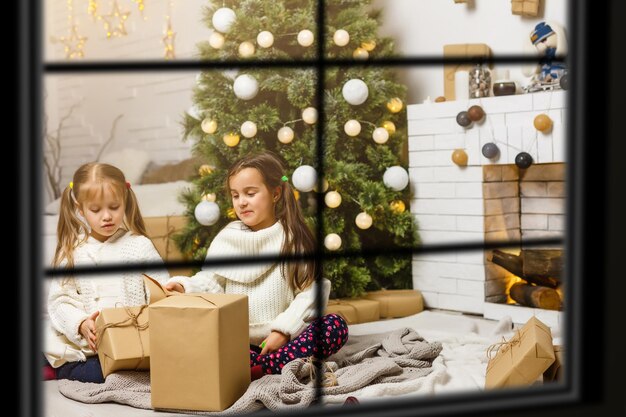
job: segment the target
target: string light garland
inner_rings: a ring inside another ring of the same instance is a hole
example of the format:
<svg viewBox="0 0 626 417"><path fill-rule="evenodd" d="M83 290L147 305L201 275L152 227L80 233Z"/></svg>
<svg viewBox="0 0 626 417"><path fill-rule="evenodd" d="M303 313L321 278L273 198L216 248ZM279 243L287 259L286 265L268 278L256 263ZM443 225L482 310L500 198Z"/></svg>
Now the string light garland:
<svg viewBox="0 0 626 417"><path fill-rule="evenodd" d="M87 13L91 16L94 21L99 18L98 15L98 8L99 6L97 0L88 0Z"/></svg>
<svg viewBox="0 0 626 417"><path fill-rule="evenodd" d="M164 38L163 36L162 41L165 46L164 52L164 56L165 60L170 60L176 58L175 52L175 48L174 41L175 43L176 32L173 31L171 18L172 12L171 13L172 5L172 1L170 0L168 3L168 12L166 16L166 28Z"/></svg>
<svg viewBox="0 0 626 417"><path fill-rule="evenodd" d="M51 41L54 43L61 43L64 49L65 57L68 60L78 58L84 58L84 47L85 43L88 38L79 34L78 31L78 26L75 22L73 4L73 0L68 0L67 2L69 30L69 35L60 37L52 37Z"/></svg>
<svg viewBox="0 0 626 417"><path fill-rule="evenodd" d="M121 11L117 0L113 0L113 6L111 12L107 15L102 15L102 19L105 21L104 25L106 32L107 39L114 37L120 37L125 36L128 34L126 30L125 23L128 18L130 11Z"/></svg>
<svg viewBox="0 0 626 417"><path fill-rule="evenodd" d="M147 20L147 18L144 14L145 6L145 0L131 0L137 4L137 7L143 20Z"/></svg>

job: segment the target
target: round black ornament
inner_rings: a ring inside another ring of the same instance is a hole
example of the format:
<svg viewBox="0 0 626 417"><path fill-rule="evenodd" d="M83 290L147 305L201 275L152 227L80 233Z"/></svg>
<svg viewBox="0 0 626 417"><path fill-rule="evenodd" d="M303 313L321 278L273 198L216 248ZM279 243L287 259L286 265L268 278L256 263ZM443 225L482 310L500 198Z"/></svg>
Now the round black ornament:
<svg viewBox="0 0 626 417"><path fill-rule="evenodd" d="M487 158L492 159L498 156L499 152L500 152L498 147L495 143L491 142L490 143L486 143L482 148L482 152L483 156Z"/></svg>
<svg viewBox="0 0 626 417"><path fill-rule="evenodd" d="M461 126L464 127L468 127L472 122L472 121L469 116L467 111L462 111L457 114L456 119L457 123Z"/></svg>
<svg viewBox="0 0 626 417"><path fill-rule="evenodd" d="M561 76L559 83L560 87L564 90L568 90L568 76L569 75L565 74Z"/></svg>
<svg viewBox="0 0 626 417"><path fill-rule="evenodd" d="M531 166L533 162L532 156L526 152L522 152L517 155L515 159L515 163L519 168L524 169L525 169Z"/></svg>

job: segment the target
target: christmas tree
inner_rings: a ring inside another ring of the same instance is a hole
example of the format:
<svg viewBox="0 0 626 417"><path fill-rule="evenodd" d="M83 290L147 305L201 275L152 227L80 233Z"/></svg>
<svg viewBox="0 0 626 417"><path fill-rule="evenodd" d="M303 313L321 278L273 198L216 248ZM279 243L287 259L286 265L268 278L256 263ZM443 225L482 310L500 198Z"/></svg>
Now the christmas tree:
<svg viewBox="0 0 626 417"><path fill-rule="evenodd" d="M270 150L282 156L288 166L286 174L299 191L296 195L313 233L317 234L317 192L325 192L322 223L325 251L352 252L367 250L416 247L418 241L417 228L407 207L409 198L408 175L400 158L406 141L405 87L396 81L394 71L388 68L359 66L327 66L324 75L323 109L316 109L318 72L312 67L266 68L260 66L232 71L211 70L200 73L194 92L194 106L184 117L185 140L194 140L193 152L206 160L193 182L194 188L182 196L187 207L188 225L175 239L181 251L196 260L203 260L214 236L235 217L229 195L223 192L227 170L234 161L253 151ZM317 2L310 0L224 0L222 7L206 8L206 24L214 30L208 41L198 45L201 58L208 60L286 60L315 59L318 49ZM325 3L325 55L331 59L367 59L393 56L393 41L377 36L381 15L370 7L371 0L330 0ZM411 287L411 255L389 255L327 259L323 265L324 276L332 281L334 297L358 296L367 290ZM317 135L319 110L324 112L324 190L300 185L311 180L311 170L304 166L317 167Z"/></svg>

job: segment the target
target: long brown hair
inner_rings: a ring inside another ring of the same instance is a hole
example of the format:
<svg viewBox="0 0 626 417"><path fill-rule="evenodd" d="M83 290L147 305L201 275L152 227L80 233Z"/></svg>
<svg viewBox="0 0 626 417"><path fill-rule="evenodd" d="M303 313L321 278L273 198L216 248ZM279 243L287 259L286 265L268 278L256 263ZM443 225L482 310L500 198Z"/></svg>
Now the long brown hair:
<svg viewBox="0 0 626 417"><path fill-rule="evenodd" d="M89 232L89 227L77 212L85 201L89 201L106 191L110 191L123 200L125 207L124 225L127 230L140 235L147 235L143 219L140 212L135 194L127 184L124 174L121 170L111 165L102 163L88 163L79 167L74 174L72 183L64 189L61 199L59 219L57 229L57 245L53 262L53 266L58 267L64 259L68 269L74 266L73 252L79 244L87 240Z"/></svg>
<svg viewBox="0 0 626 417"><path fill-rule="evenodd" d="M295 197L293 189L288 181L283 181L282 177L286 174L285 166L277 155L269 151L247 155L234 163L229 170L226 179L226 189L228 193L230 178L245 168L256 168L262 176L265 184L270 192L278 187L282 189L275 207L275 213L277 220L281 222L285 233L285 238L281 250L281 255L289 257L295 255L313 255L316 247L316 241L314 235L306 224L299 205ZM318 264L313 259L302 261L281 262L281 269L284 276L286 275L291 288L302 290L310 286L314 281L319 272Z"/></svg>

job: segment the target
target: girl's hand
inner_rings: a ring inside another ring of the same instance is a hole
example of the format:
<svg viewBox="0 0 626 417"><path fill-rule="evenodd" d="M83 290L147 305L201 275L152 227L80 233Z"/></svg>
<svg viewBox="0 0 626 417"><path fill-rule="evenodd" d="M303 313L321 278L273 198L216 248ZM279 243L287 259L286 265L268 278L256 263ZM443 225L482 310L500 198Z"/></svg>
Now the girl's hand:
<svg viewBox="0 0 626 417"><path fill-rule="evenodd" d="M280 332L276 331L272 331L268 337L260 344L261 349L262 347L261 355L267 354L275 351L279 348L285 344L289 342L290 338L286 335Z"/></svg>
<svg viewBox="0 0 626 417"><path fill-rule="evenodd" d="M97 346L96 348L97 340L95 322L96 317L99 315L99 310L93 313L80 324L80 332L83 337L87 340L89 346L92 351L97 352Z"/></svg>
<svg viewBox="0 0 626 417"><path fill-rule="evenodd" d="M185 293L185 290L183 286L179 283L174 282L170 282L165 285L165 289L169 290L170 291L176 291L181 293Z"/></svg>

